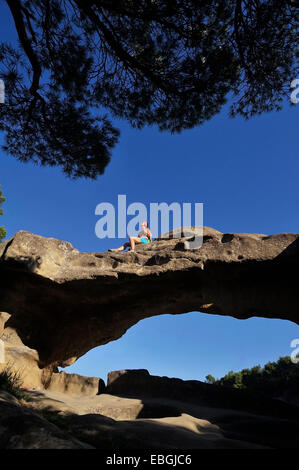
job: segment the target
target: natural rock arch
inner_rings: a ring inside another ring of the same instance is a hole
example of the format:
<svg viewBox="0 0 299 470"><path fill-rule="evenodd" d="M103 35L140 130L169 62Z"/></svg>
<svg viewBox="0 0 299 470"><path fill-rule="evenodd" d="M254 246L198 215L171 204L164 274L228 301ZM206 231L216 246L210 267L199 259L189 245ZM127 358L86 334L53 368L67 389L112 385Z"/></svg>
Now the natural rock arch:
<svg viewBox="0 0 299 470"><path fill-rule="evenodd" d="M23 231L18 232L12 239L0 245L0 271L1 275L0 292L0 311L10 312L4 328L14 329L25 345L37 351L40 367L55 367L69 365L92 348L120 338L129 328L143 318L163 314L176 314L198 311L212 314L227 315L242 319L254 316L285 319L299 323L299 311L297 279L294 275L299 265L299 234L277 234L268 236L261 234L224 234L204 226L203 246L195 250L185 250L184 239L161 237L149 245L136 248L136 253L81 253L69 243L51 238L46 238Z"/></svg>

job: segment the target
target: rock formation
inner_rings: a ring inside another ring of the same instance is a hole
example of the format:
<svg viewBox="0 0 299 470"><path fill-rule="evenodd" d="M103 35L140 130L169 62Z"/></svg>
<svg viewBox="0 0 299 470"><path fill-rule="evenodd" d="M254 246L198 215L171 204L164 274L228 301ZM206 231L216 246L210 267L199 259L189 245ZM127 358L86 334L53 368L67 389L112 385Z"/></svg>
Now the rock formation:
<svg viewBox="0 0 299 470"><path fill-rule="evenodd" d="M254 316L285 319L299 323L299 309L297 279L294 275L299 265L299 234L277 234L268 236L261 234L223 234L213 229L205 227L202 248L187 251L185 243L186 238L168 238L164 235L149 245L137 247L135 253L81 253L69 243L51 238L45 238L23 231L19 232L7 242L0 244L0 311L8 313L3 324L3 335L15 330L24 346L37 352L39 366L53 372L57 366L69 365L92 348L120 338L129 328L140 320L151 316L163 314L176 314L197 311L244 319Z"/></svg>
<svg viewBox="0 0 299 470"><path fill-rule="evenodd" d="M26 401L18 399L10 393L0 389L0 449L20 449L95 448L111 452L138 449L156 450L161 449L217 449L224 448L239 449L256 448L297 449L299 442L299 408L278 400L244 390L226 388L197 381L185 381L174 378L151 376L147 370L125 370L109 372L107 390L99 395L75 397L69 394L50 390L36 391L26 391Z"/></svg>
<svg viewBox="0 0 299 470"><path fill-rule="evenodd" d="M41 390L46 388L47 390L65 393L76 396L93 396L105 390L105 384L103 380L95 377L87 377L76 374L71 374L64 372L55 372L54 367L39 368L39 356L37 351L24 345L20 338L14 329L9 327L3 328L10 318L9 314L0 312L0 339L4 342L5 348L4 358L0 359L0 372L5 368L17 373L25 389L30 389Z"/></svg>
<svg viewBox="0 0 299 470"><path fill-rule="evenodd" d="M152 375L145 369L131 369L108 372L107 388L104 392L111 396L124 397L141 397L145 403L147 399L166 399L200 406L227 409L241 410L247 412L258 415L294 419L299 421L299 407L290 404L278 399L271 398L262 394L248 390L227 387L203 382L196 380L184 380L177 378L162 377ZM148 410L144 409L142 416ZM171 413L166 416L172 416Z"/></svg>

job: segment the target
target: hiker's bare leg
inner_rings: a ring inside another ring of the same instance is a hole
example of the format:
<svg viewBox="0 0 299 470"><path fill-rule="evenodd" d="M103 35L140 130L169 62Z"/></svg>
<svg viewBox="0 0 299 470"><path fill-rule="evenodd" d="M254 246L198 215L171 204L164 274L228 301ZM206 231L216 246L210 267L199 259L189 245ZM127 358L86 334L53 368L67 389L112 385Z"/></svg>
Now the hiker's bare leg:
<svg viewBox="0 0 299 470"><path fill-rule="evenodd" d="M113 251L122 251L129 247L130 246L130 242L126 242L126 243L118 248L117 248Z"/></svg>
<svg viewBox="0 0 299 470"><path fill-rule="evenodd" d="M131 235L130 239L130 243L131 249L133 252L135 248L135 244L140 244L141 242L139 237L132 237Z"/></svg>

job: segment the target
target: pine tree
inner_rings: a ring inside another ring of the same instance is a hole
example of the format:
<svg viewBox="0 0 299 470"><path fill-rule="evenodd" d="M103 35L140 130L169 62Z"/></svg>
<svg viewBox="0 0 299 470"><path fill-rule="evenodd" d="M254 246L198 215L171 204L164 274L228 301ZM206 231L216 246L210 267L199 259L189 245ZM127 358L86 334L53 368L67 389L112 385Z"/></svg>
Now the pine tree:
<svg viewBox="0 0 299 470"><path fill-rule="evenodd" d="M0 243L6 236L6 231L4 227L0 227ZM5 202L6 198L2 196L2 191L0 188L0 206ZM3 215L3 211L4 210L0 209L0 215Z"/></svg>
<svg viewBox="0 0 299 470"><path fill-rule="evenodd" d="M205 377L206 381L206 383L213 384L216 382L216 379L210 374Z"/></svg>
<svg viewBox="0 0 299 470"><path fill-rule="evenodd" d="M259 365L255 366L250 369L243 369L239 372L230 371L223 377L216 380L210 375L206 376L206 382L218 385L233 388L240 388L263 393L272 397L279 396L283 394L285 390L289 389L298 394L299 372L299 364L294 364L289 356L281 357L275 362L267 362L263 368ZM212 377L213 381L210 378Z"/></svg>
<svg viewBox="0 0 299 470"><path fill-rule="evenodd" d="M45 165L60 166L68 176L94 178L103 173L110 159L112 150L118 141L119 133L110 120L116 118L126 119L135 129L154 124L161 130L176 132L200 125L219 113L230 96L231 102L230 114L248 117L270 111L281 109L283 101L290 103L290 81L297 76L297 18L298 0L110 0L5 0L6 7L12 18L19 46L3 41L0 45L0 78L5 81L6 104L0 106L0 129L5 135L5 150L23 162L32 161Z"/></svg>

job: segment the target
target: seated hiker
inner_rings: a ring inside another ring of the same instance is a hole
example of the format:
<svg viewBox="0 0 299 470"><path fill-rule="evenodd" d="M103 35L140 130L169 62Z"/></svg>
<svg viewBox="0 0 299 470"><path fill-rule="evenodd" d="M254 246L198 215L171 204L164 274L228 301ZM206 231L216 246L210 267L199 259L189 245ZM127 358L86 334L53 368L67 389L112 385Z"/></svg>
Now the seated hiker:
<svg viewBox="0 0 299 470"><path fill-rule="evenodd" d="M126 248L131 247L131 251L135 251L135 245L138 244L144 243L148 243L152 241L152 235L150 230L146 221L143 221L141 225L141 231L139 232L137 237L131 236L129 238L130 241L126 243L118 248L114 249L110 249L107 251L124 251Z"/></svg>

